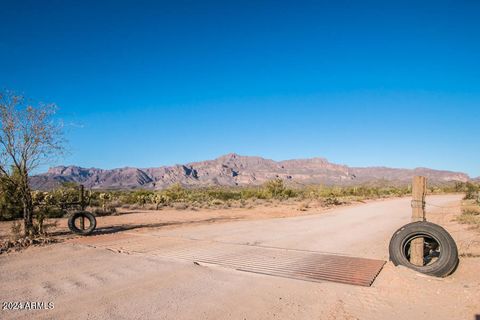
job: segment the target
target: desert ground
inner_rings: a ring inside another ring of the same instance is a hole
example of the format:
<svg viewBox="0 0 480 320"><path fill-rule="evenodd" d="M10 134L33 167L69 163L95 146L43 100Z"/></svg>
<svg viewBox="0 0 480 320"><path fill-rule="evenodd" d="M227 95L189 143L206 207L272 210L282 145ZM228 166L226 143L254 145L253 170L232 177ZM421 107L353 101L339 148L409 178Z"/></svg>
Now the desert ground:
<svg viewBox="0 0 480 320"><path fill-rule="evenodd" d="M116 216L98 217L98 233L88 237L71 236L67 231L65 219L60 220L54 232L60 243L0 255L0 270L2 281L0 301L36 301L54 304L54 308L47 310L0 310L0 319L465 319L474 320L480 318L480 233L456 222L454 217L460 213L461 195L427 196L427 219L445 227L456 240L460 255L460 264L453 275L442 279L426 276L387 262L371 287L365 287L329 282L311 282L239 271L214 265L196 264L190 261L165 256L161 253L173 244L184 241L208 249L219 244L229 246L232 255L239 254L241 246L280 248L340 254L388 261L388 243L394 231L411 220L410 198L395 198L327 209L313 206L301 212L296 205L280 204L253 208L191 211L185 210L140 211ZM0 223L0 236L5 238L9 228L9 223Z"/></svg>

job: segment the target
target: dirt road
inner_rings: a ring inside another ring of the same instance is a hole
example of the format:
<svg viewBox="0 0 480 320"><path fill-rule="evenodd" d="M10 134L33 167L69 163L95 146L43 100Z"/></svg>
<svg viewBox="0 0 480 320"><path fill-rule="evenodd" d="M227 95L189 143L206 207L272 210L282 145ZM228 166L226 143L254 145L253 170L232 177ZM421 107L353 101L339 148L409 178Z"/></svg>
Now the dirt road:
<svg viewBox="0 0 480 320"><path fill-rule="evenodd" d="M388 242L393 232L410 219L410 198L374 202L331 210L320 214L296 217L193 225L174 228L141 228L123 232L72 240L42 248L31 248L22 252L0 256L1 287L0 301L36 301L54 304L54 308L47 310L0 311L0 319L332 319L475 319L475 315L480 315L480 288L478 248L480 247L478 235L452 221L456 209L442 209L430 207L429 219L443 225L450 231L457 242L460 252L474 257L462 258L457 273L445 279L427 277L387 263L372 287L361 287L328 282L317 283L241 272L222 267L196 265L188 261L163 257L160 253L171 243L182 241L204 243L241 244L338 253L362 257L388 260ZM438 206L457 204L461 197L456 195L428 196L427 201Z"/></svg>

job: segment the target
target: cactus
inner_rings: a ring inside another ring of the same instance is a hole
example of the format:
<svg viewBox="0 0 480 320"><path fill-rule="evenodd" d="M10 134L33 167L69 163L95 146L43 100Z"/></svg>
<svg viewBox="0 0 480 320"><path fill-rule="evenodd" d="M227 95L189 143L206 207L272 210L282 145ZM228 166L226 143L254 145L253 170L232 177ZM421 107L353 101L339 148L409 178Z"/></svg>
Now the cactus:
<svg viewBox="0 0 480 320"><path fill-rule="evenodd" d="M106 212L107 210L107 204L111 199L112 198L111 194L107 193L100 193L99 196L99 198L102 202L102 208L103 212Z"/></svg>

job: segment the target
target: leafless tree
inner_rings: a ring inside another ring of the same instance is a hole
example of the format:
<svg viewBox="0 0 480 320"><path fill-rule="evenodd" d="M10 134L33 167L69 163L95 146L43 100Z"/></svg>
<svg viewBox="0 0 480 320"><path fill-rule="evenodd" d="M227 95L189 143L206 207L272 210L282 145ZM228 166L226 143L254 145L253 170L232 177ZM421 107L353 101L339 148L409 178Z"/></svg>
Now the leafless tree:
<svg viewBox="0 0 480 320"><path fill-rule="evenodd" d="M0 175L16 188L20 196L23 210L24 228L25 235L30 235L34 233L33 220L33 213L34 209L29 181L29 177L36 168L47 163L63 152L64 147L62 124L54 119L57 107L53 104L37 103L34 107L22 96L9 91L0 93Z"/></svg>

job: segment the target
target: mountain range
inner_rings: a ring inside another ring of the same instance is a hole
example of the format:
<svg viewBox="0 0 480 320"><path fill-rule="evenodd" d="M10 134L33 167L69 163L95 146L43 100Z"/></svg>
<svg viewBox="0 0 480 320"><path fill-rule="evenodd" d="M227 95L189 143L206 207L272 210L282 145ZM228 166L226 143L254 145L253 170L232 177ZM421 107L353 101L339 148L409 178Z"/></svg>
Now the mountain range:
<svg viewBox="0 0 480 320"><path fill-rule="evenodd" d="M30 182L33 189L48 190L57 187L66 182L73 182L81 184L88 188L97 189L162 189L177 183L185 187L228 186L245 186L260 185L269 180L277 178L283 179L288 185L297 186L317 184L342 186L366 184L373 185L405 185L409 183L414 175L422 175L427 177L430 184L443 184L457 182L465 182L472 179L465 173L431 169L427 168L401 169L382 167L353 167L332 163L323 158L302 159L278 161L252 156L242 156L231 152L216 159L177 165L142 169L129 167L113 169L84 168L76 166L60 166L51 168L45 173L33 176Z"/></svg>

